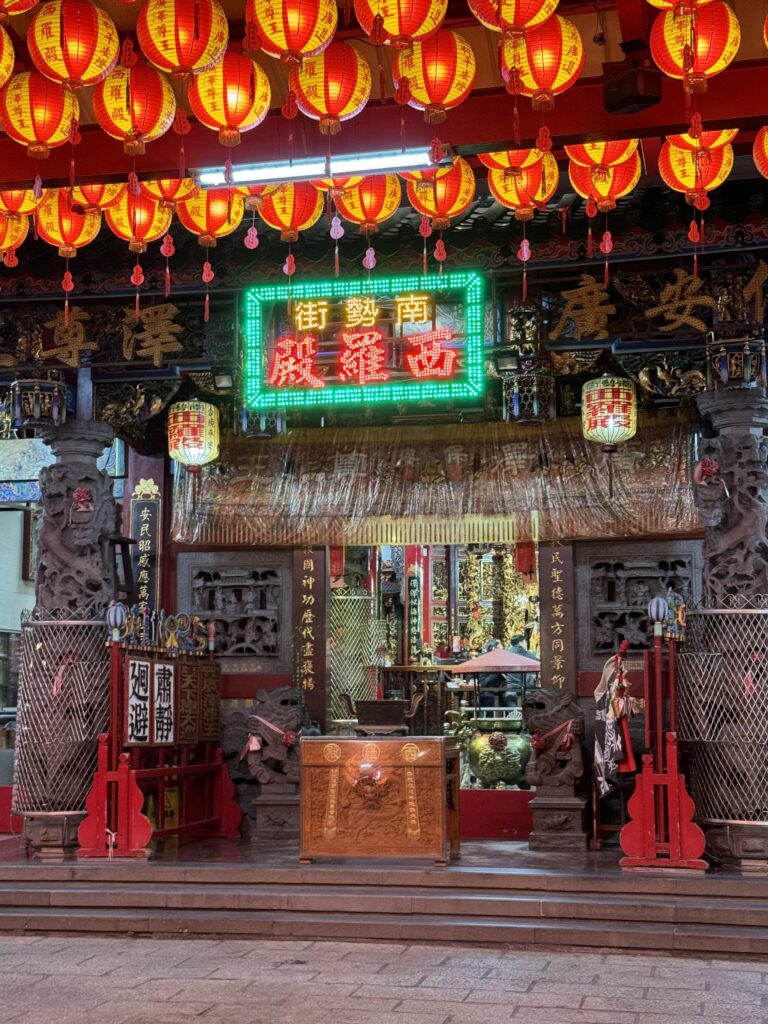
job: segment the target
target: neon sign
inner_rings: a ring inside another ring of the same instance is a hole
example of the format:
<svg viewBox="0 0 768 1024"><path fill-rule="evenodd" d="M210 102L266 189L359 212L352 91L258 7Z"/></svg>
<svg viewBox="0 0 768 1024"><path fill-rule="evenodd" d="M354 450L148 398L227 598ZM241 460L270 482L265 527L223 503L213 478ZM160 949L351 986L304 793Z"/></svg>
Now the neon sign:
<svg viewBox="0 0 768 1024"><path fill-rule="evenodd" d="M476 271L461 271L440 275L414 275L352 280L308 281L251 288L246 294L245 329L245 403L252 410L399 402L471 399L481 396L484 386L484 281Z"/></svg>

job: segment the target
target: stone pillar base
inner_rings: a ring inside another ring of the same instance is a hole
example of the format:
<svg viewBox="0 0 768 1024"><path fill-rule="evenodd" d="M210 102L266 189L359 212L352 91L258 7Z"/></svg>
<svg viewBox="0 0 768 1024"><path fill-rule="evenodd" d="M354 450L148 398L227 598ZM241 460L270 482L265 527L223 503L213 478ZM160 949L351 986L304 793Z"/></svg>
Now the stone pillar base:
<svg viewBox="0 0 768 1024"><path fill-rule="evenodd" d="M24 815L24 823L22 835L28 851L37 859L62 860L74 858L79 844L77 834L79 826L85 816L85 812L32 812Z"/></svg>
<svg viewBox="0 0 768 1024"><path fill-rule="evenodd" d="M572 789L566 788L545 786L537 788L536 795L530 802L533 822L529 840L529 849L534 850L560 850L565 849L586 850L588 843L586 824L586 816L587 800L574 795Z"/></svg>
<svg viewBox="0 0 768 1024"><path fill-rule="evenodd" d="M241 830L244 837L251 839L299 839L300 805L299 786L295 783L271 783L262 786L259 794L247 800L243 805L244 814Z"/></svg>
<svg viewBox="0 0 768 1024"><path fill-rule="evenodd" d="M706 853L724 868L747 874L755 874L768 875L768 823L747 823L739 822L709 825L699 822L700 826L706 831Z"/></svg>

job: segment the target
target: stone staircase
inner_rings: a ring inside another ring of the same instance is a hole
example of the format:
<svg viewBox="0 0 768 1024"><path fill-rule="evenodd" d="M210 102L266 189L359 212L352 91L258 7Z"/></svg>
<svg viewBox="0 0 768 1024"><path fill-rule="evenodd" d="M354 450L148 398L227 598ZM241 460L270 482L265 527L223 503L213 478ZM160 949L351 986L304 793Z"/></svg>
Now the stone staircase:
<svg viewBox="0 0 768 1024"><path fill-rule="evenodd" d="M101 863L0 864L0 931L5 933L128 934L159 936L210 936L312 939L349 937L382 940L597 947L674 952L765 955L768 951L768 880L719 875L702 877L656 874L624 875L617 871L535 871L451 866L445 869L365 863L279 867L233 864Z"/></svg>

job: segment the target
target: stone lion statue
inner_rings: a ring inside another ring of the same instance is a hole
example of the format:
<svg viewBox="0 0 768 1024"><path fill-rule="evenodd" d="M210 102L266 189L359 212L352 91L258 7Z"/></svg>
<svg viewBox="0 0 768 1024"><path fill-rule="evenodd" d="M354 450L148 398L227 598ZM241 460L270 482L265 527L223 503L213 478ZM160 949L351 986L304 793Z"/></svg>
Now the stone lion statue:
<svg viewBox="0 0 768 1024"><path fill-rule="evenodd" d="M583 776L584 766L580 739L584 733L584 717L572 691L561 689L534 688L527 693L523 702L523 719L531 738L533 753L526 767L526 781L533 786L572 786Z"/></svg>
<svg viewBox="0 0 768 1024"><path fill-rule="evenodd" d="M298 743L305 721L305 708L298 702L299 694L294 688L286 686L270 692L261 689L256 696L256 711L247 718L248 737L240 759L245 761L250 775L262 784L273 782L299 782L299 764Z"/></svg>

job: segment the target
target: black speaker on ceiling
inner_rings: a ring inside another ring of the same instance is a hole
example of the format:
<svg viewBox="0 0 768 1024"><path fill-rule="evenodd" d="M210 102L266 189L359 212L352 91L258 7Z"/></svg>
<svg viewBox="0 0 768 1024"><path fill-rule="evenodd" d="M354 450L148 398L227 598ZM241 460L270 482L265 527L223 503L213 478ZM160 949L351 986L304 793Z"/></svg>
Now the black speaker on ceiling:
<svg viewBox="0 0 768 1024"><path fill-rule="evenodd" d="M641 111L660 102L662 93L662 73L656 68L642 65L630 67L605 81L603 87L603 101L606 112L614 114L629 114Z"/></svg>

